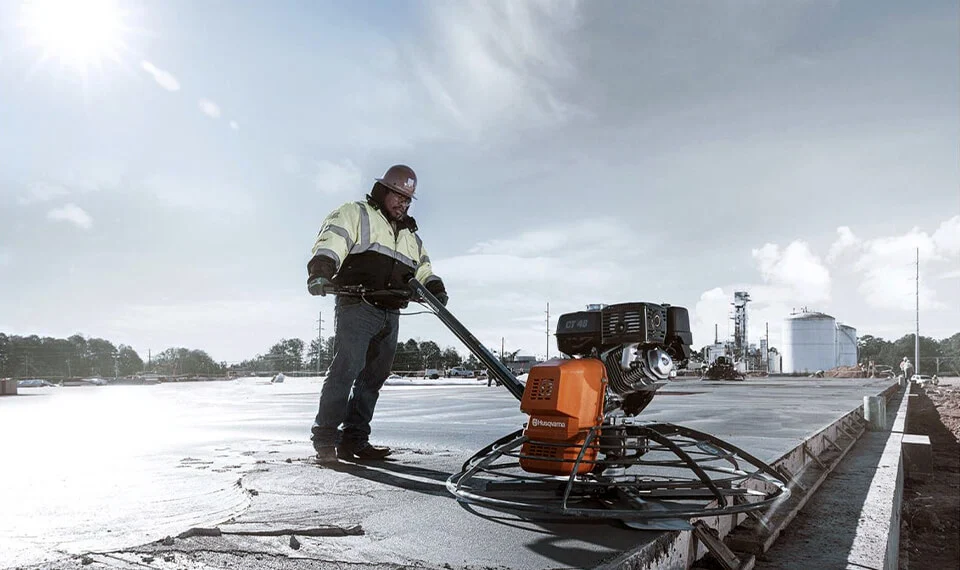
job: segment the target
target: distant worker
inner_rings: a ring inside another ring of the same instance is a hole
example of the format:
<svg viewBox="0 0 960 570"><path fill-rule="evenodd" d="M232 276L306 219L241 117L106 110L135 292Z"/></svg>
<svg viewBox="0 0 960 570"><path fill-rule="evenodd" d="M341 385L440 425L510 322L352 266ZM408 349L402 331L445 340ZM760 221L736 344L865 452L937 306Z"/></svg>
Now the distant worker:
<svg viewBox="0 0 960 570"><path fill-rule="evenodd" d="M323 295L339 286L361 286L369 290L407 290L409 278L416 277L445 306L448 298L443 281L433 273L430 259L417 232L417 223L407 213L416 192L417 178L413 170L406 165L394 165L375 182L365 201L348 202L328 215L321 226L308 263L308 291L313 295ZM369 296L362 298L338 294L335 307L335 333L332 362L321 389L318 412L312 426L312 441L319 463L356 459L369 460L384 459L392 452L389 448L372 445L369 441L370 425L381 388L390 373L398 342L399 309L407 306L409 297Z"/></svg>
<svg viewBox="0 0 960 570"><path fill-rule="evenodd" d="M906 380L910 379L912 375L913 366L910 361L908 357L903 357L903 358L900 364L900 367Z"/></svg>

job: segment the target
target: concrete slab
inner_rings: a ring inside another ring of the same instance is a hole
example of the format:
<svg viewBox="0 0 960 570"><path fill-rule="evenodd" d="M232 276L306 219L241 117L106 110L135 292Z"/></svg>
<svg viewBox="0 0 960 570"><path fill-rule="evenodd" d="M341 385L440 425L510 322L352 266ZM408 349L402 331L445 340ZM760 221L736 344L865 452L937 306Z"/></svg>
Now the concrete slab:
<svg viewBox="0 0 960 570"><path fill-rule="evenodd" d="M208 428L215 423L216 436L200 432L195 445L179 441L177 452L196 461L180 465L180 476L206 477L219 468L239 476L239 488L250 503L239 515L214 522L224 534L145 544L144 535L155 541L163 536L142 531L125 546L106 541L103 548L85 541L87 550L110 554L96 561L116 568L138 558L172 556L171 569L184 560L236 568L265 568L263 559L297 561L297 568L345 567L492 568L541 569L610 567L634 549L657 544L665 533L628 530L616 523L527 522L462 507L446 491L444 482L470 454L490 441L519 427L523 420L516 401L502 389L467 386L387 389L381 397L373 430L375 439L398 449L393 461L367 465L343 464L328 469L314 464L305 434L316 405L317 383L290 378L285 384L268 388L239 385L217 387L161 386L129 387L150 392L155 406L168 396L178 403L178 411ZM679 381L670 383L642 415L645 419L677 423L721 437L768 462L773 462L828 425L892 385L886 380L781 378L740 382ZM46 544L41 534L26 536L20 531L17 540L47 553L47 563L23 567L64 568L81 566L79 558L55 558L60 546ZM106 513L93 513L80 526L88 540L94 539L88 527ZM654 567L678 567L681 554ZM3 556L17 550L0 549L0 567L7 568ZM180 513L181 520L201 520L205 517ZM299 548L290 547L289 535L297 536ZM122 492L116 497L115 508L122 508ZM48 421L35 413L20 417Z"/></svg>

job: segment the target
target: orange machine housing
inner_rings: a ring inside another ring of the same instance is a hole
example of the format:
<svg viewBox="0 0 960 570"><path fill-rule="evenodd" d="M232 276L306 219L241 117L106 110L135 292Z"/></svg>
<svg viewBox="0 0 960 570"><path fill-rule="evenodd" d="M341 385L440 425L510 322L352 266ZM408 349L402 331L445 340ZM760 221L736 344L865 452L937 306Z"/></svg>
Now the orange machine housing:
<svg viewBox="0 0 960 570"><path fill-rule="evenodd" d="M600 360L589 358L567 360L551 360L530 368L521 403L521 411L531 416L524 433L530 439L521 447L520 466L528 472L559 475L570 475L590 429L602 424L606 377L605 367ZM594 439L577 469L578 475L592 470L596 458L598 440Z"/></svg>

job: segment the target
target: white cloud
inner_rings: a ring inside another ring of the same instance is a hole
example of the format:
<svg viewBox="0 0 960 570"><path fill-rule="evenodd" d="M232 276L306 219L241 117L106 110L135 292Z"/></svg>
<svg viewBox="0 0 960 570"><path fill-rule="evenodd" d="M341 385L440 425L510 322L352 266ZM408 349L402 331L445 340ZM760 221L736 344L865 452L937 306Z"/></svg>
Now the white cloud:
<svg viewBox="0 0 960 570"><path fill-rule="evenodd" d="M346 159L336 163L324 160L316 163L316 173L314 178L316 187L320 192L330 195L337 195L362 190L362 173L359 167L350 160Z"/></svg>
<svg viewBox="0 0 960 570"><path fill-rule="evenodd" d="M806 302L821 302L829 299L831 281L829 272L818 257L810 249L807 243L799 240L791 243L781 251L778 245L767 243L762 248L752 250L752 254L757 263L763 280L770 285L784 287L791 291L798 300Z"/></svg>
<svg viewBox="0 0 960 570"><path fill-rule="evenodd" d="M170 73L158 68L149 61L143 60L141 63L141 67L147 72L152 75L154 79L160 86L169 91L174 92L179 91L180 87L179 81Z"/></svg>
<svg viewBox="0 0 960 570"><path fill-rule="evenodd" d="M459 126L475 132L509 121L539 125L563 123L576 111L559 97L555 83L571 82L576 72L567 53L566 40L578 24L579 12L577 2L523 2L478 0L471 2L441 3L431 4L433 24L431 28L439 32L434 45L424 46L421 57L414 63L415 70L437 109L442 109Z"/></svg>
<svg viewBox="0 0 960 570"><path fill-rule="evenodd" d="M826 258L827 262L834 263L841 255L854 248L861 242L853 233L849 227L845 226L837 227L838 238L831 246Z"/></svg>
<svg viewBox="0 0 960 570"><path fill-rule="evenodd" d="M71 223L82 229L91 229L93 221L90 215L80 207L73 204L68 204L60 208L54 209L48 212L47 218L56 221L66 221Z"/></svg>
<svg viewBox="0 0 960 570"><path fill-rule="evenodd" d="M694 307L688 307L691 313L691 326L694 337L694 348L712 343L715 337L722 341L729 337L729 306L733 296L724 292L722 288L717 287L704 292L700 297Z"/></svg>
<svg viewBox="0 0 960 570"><path fill-rule="evenodd" d="M932 237L934 243L939 253L948 257L952 256L953 260L957 261L956 257L960 252L960 214L943 222L935 232Z"/></svg>
<svg viewBox="0 0 960 570"><path fill-rule="evenodd" d="M915 307L917 291L916 275L917 271L915 263L918 250L921 263L942 259L936 249L933 239L927 233L914 229L904 235L877 238L864 241L861 254L853 267L862 275L859 290L868 305L874 308L908 310ZM919 286L920 305L929 308L939 306L932 288L921 279Z"/></svg>
<svg viewBox="0 0 960 570"><path fill-rule="evenodd" d="M960 216L954 216L941 223L932 236L916 227L903 235L884 236L868 239L860 239L847 227L838 228L839 237L831 247L828 257L835 262L843 255L850 256L849 263L834 266L838 271L848 269L857 284L860 299L871 309L889 309L908 311L916 309L918 289L916 264L918 253L920 262L919 299L921 310L948 307L953 300L945 304L940 297L955 297L955 292L936 288L936 281L940 279L951 279L960 275L960 270L956 269L960 252ZM939 268L945 263L952 266L945 271Z"/></svg>
<svg viewBox="0 0 960 570"><path fill-rule="evenodd" d="M230 128L235 131L239 131L240 127L237 121L233 120L232 119L229 123Z"/></svg>
<svg viewBox="0 0 960 570"><path fill-rule="evenodd" d="M220 117L221 113L220 109L218 105L212 101L207 99L199 99L198 105L201 111L206 115L214 119L218 119Z"/></svg>

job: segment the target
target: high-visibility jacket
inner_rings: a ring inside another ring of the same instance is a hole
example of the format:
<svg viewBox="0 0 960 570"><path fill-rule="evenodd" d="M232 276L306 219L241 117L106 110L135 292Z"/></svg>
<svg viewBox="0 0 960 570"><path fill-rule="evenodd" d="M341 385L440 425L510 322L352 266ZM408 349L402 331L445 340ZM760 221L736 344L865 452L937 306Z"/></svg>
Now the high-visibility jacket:
<svg viewBox="0 0 960 570"><path fill-rule="evenodd" d="M414 219L409 217L393 226L383 212L373 202L348 202L327 216L322 225L312 250L313 257L307 267L311 275L322 275L329 278L337 285L361 285L370 289L408 289L407 282L412 276L432 290L443 289L442 282L433 272L430 259L420 237L416 233L417 227ZM406 302L398 299L378 302L385 308L393 309L405 306Z"/></svg>

